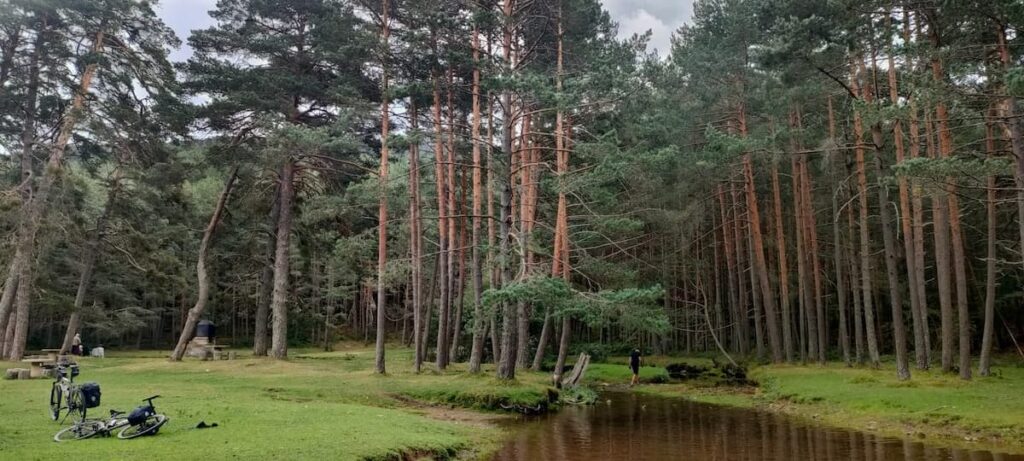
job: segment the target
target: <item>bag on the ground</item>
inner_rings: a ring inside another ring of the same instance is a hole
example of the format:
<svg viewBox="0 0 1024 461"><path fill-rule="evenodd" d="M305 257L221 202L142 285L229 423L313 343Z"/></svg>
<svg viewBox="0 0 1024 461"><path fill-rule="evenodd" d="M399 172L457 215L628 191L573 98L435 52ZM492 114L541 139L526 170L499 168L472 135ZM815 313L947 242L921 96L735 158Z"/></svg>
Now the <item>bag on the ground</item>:
<svg viewBox="0 0 1024 461"><path fill-rule="evenodd" d="M91 382L81 385L81 391L83 398L83 402L86 408L94 408L100 406L101 398L101 392L99 384L94 382Z"/></svg>
<svg viewBox="0 0 1024 461"><path fill-rule="evenodd" d="M138 425L144 422L152 414L150 408L144 406L134 409L128 416L128 423L131 425Z"/></svg>

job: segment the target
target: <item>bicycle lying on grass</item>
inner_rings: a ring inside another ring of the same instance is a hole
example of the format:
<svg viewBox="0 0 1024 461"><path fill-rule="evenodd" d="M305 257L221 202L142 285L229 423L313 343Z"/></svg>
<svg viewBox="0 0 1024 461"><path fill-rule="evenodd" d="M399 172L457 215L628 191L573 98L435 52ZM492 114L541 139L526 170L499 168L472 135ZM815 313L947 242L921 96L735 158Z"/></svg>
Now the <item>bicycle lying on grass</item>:
<svg viewBox="0 0 1024 461"><path fill-rule="evenodd" d="M85 439L97 436L109 436L116 430L120 429L116 436L120 439L130 439L146 435L155 435L168 420L165 415L157 413L152 401L160 396L156 395L142 400L148 403L138 407L128 414L114 409L110 410L110 418L106 420L82 420L58 432L53 439L58 442Z"/></svg>

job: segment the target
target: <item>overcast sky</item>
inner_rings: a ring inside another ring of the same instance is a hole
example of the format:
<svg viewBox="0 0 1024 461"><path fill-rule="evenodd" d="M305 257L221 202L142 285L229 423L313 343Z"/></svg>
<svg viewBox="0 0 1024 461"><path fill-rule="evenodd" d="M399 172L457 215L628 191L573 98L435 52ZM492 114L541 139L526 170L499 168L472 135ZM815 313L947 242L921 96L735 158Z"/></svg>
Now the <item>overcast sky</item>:
<svg viewBox="0 0 1024 461"><path fill-rule="evenodd" d="M689 20L692 14L693 0L602 0L613 19L620 24L620 35L624 37L651 30L652 34L650 48L658 50L663 57L668 52L671 34L680 26ZM214 7L216 0L162 0L159 13L165 22L172 27L184 43L192 30L208 27L213 23L207 12ZM182 48L172 53L172 60L179 61L186 59L192 52L183 44Z"/></svg>

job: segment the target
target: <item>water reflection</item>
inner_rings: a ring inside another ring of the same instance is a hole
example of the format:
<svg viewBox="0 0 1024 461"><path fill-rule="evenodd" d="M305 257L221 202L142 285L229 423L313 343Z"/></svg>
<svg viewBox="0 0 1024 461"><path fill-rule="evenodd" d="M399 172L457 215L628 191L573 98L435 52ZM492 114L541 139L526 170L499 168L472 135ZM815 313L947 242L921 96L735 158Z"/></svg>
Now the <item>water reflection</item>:
<svg viewBox="0 0 1024 461"><path fill-rule="evenodd" d="M907 460L1024 461L1024 457L977 451L932 448L915 441L884 438L855 432L810 426L787 418L760 412L711 406L685 401L642 396L630 393L605 394L600 404L587 407L571 407L519 427L512 437L493 459L497 461L584 460L771 460L874 461Z"/></svg>

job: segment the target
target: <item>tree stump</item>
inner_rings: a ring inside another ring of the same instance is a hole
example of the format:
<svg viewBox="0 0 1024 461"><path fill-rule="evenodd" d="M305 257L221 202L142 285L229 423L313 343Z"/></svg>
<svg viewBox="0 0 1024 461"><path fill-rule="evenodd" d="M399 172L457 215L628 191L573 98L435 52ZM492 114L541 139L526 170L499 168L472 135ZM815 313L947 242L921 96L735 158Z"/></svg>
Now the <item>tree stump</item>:
<svg viewBox="0 0 1024 461"><path fill-rule="evenodd" d="M18 369L18 379L20 380L24 380L31 379L31 371L28 369Z"/></svg>
<svg viewBox="0 0 1024 461"><path fill-rule="evenodd" d="M587 368L588 368L590 361L590 356L585 353L581 353L569 375L560 383L565 387L576 387L583 378Z"/></svg>

